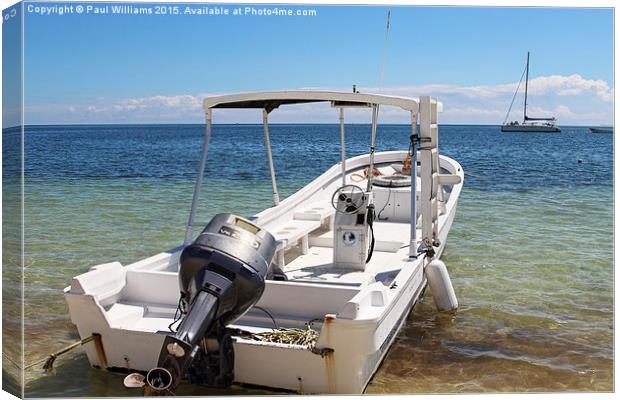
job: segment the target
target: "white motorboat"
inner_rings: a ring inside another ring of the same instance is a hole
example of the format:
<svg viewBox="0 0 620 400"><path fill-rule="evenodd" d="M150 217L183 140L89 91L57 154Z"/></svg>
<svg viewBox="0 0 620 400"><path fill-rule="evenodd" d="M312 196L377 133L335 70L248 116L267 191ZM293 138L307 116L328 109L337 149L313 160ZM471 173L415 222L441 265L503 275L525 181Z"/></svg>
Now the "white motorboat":
<svg viewBox="0 0 620 400"><path fill-rule="evenodd" d="M521 80L519 83L503 124L502 123L501 132L560 132L561 130L557 125L557 121L555 117L541 117L535 118L527 116L528 83L529 82L529 51L527 55L526 67L524 72L525 76L525 93L523 113L523 122L515 121L507 122L515 98L521 84Z"/></svg>
<svg viewBox="0 0 620 400"><path fill-rule="evenodd" d="M429 96L416 99L357 93L306 91L287 91L229 95L204 99L206 122L205 137L184 244L126 266L116 262L91 267L89 271L74 278L64 292L71 316L82 340L94 336L84 347L91 366L116 371L145 372L128 376L128 386L144 386L145 394L172 392L182 378L192 383L224 387L234 382L308 393L362 393L381 362L414 304L419 300L428 283L439 311L452 311L458 306L445 265L440 260L455 214L465 174L457 161L438 154L438 115L443 105ZM264 136L273 194L273 206L249 218L219 213L196 238L193 223L199 201L214 112L221 108L263 109ZM291 196L280 202L270 143L268 117L278 106L327 101L339 112L342 160ZM403 147L409 150L374 152L379 108L390 106L404 110L411 115L411 130L403 133ZM368 154L346 158L344 116L347 109L364 107L373 111ZM302 342L283 342L273 337L293 332L309 333Z"/></svg>

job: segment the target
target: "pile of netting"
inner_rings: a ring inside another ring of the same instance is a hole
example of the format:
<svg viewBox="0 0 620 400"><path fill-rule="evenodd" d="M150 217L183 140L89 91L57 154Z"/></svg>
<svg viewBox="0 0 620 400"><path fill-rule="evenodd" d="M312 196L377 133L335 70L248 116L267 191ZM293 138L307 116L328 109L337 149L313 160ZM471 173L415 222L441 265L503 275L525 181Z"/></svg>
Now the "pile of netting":
<svg viewBox="0 0 620 400"><path fill-rule="evenodd" d="M309 348L314 347L319 336L319 332L313 329L308 326L307 329L291 329L281 328L259 333L252 333L250 336L253 340L276 343L306 346Z"/></svg>

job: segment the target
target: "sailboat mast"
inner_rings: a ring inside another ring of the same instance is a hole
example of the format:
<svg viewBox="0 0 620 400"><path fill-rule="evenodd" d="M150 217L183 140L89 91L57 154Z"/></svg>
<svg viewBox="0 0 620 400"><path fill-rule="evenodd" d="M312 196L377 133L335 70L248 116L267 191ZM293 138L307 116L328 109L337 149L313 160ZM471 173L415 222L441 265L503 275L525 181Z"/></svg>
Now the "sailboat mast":
<svg viewBox="0 0 620 400"><path fill-rule="evenodd" d="M526 71L526 76L525 91L524 110L524 121L527 120L527 97L528 91L529 71L529 59L530 53L529 50L527 54Z"/></svg>

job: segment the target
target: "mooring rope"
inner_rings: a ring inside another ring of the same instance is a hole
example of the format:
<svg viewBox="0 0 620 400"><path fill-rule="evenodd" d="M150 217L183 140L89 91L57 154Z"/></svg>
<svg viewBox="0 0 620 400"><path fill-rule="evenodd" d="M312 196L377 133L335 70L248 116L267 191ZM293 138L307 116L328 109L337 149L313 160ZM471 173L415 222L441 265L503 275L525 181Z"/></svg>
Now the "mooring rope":
<svg viewBox="0 0 620 400"><path fill-rule="evenodd" d="M94 334L86 338L76 342L57 351L51 354L45 358L30 364L24 367L24 370L29 369L35 366L44 363L42 368L45 372L51 370L55 361L59 356L64 354L76 348L92 341L96 339L101 335L98 334Z"/></svg>

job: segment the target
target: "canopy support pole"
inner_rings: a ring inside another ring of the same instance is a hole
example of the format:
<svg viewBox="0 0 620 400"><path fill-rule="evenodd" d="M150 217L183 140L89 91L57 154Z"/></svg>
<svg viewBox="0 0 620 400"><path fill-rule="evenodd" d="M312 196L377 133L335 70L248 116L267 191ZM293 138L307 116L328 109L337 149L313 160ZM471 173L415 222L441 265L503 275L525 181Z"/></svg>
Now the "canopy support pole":
<svg viewBox="0 0 620 400"><path fill-rule="evenodd" d="M345 136L344 113L344 108L341 107L339 110L340 130L341 152L341 157L342 179L342 186L346 185L346 159L345 140Z"/></svg>
<svg viewBox="0 0 620 400"><path fill-rule="evenodd" d="M269 112L265 109L263 109L263 119L264 137L264 141L266 149L267 157L271 180L274 206L276 206L280 203L276 180L273 161L272 157L272 153L270 143L268 123L268 116Z"/></svg>
<svg viewBox="0 0 620 400"><path fill-rule="evenodd" d="M376 133L378 117L379 105L374 103L372 106L372 114L371 137L371 143L369 165L368 180L366 192L370 192L372 189L372 181L374 176L373 172L374 166L375 144L376 140Z"/></svg>
<svg viewBox="0 0 620 400"><path fill-rule="evenodd" d="M439 190L439 162L438 143L437 104L436 100L423 95L420 99L420 166L421 188L420 204L421 210L421 242L423 243L425 251L429 254L433 253L435 247L440 245L438 238L438 203L437 194Z"/></svg>
<svg viewBox="0 0 620 400"><path fill-rule="evenodd" d="M207 156L208 148L210 140L212 127L212 109L208 108L205 112L206 123L205 134L201 155L199 170L195 185L192 202L190 214L186 230L184 245L187 245L191 242L193 234L193 226L197 207L201 190L202 183Z"/></svg>
<svg viewBox="0 0 620 400"><path fill-rule="evenodd" d="M417 132L417 113L413 112L411 114L411 149L412 153L411 160L411 212L410 235L409 258L417 258L417 146L419 138Z"/></svg>

